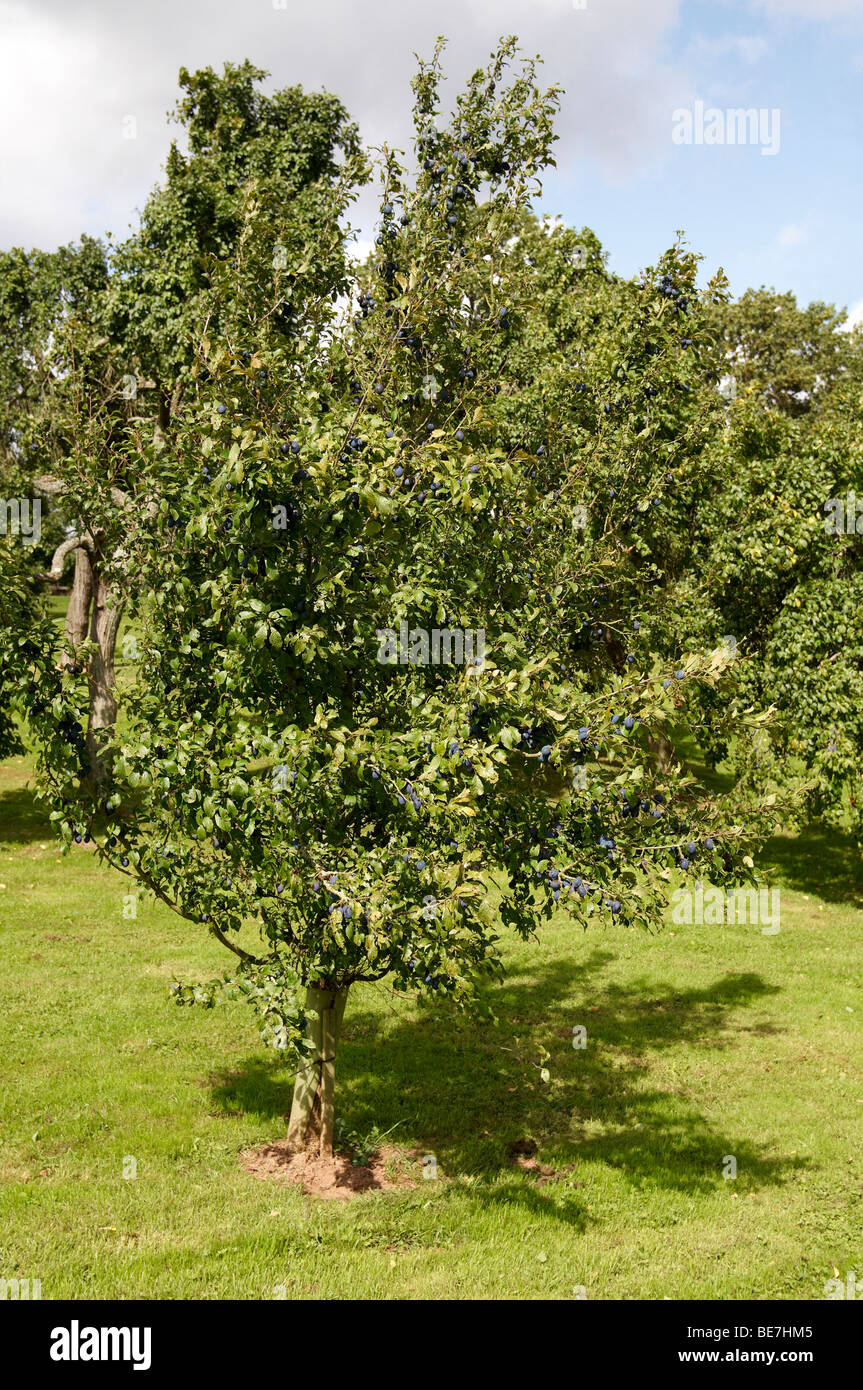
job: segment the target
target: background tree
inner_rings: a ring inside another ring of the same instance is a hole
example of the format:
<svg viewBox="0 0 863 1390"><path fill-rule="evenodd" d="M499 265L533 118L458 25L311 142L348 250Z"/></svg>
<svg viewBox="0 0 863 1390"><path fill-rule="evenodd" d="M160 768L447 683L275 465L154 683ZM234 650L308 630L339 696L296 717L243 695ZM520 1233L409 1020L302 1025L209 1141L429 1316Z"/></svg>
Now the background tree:
<svg viewBox="0 0 863 1390"><path fill-rule="evenodd" d="M792 293L781 293L764 288L747 290L738 300L718 306L714 321L728 376L733 377L739 393L755 394L761 403L791 416L808 414L838 377L847 372L851 346L849 335L838 330L846 315L832 306L816 301L801 309Z"/></svg>
<svg viewBox="0 0 863 1390"><path fill-rule="evenodd" d="M558 478L552 495L559 511L569 511L577 531L617 548L619 562L579 630L581 647L599 652L622 674L646 650L661 651L669 660L696 635L683 626L669 580L687 562L691 504L708 463L709 447L725 421L722 404L714 389L719 338L714 326L715 310L728 296L721 272L701 292L696 286L698 259L679 242L637 281L609 275L595 234L523 215L507 247L508 278L520 280L525 308L506 343L507 365L519 387L498 397L495 416L503 443L536 454L530 476ZM663 764L674 756L667 729L651 734L653 750ZM717 646L719 635L703 630L704 645Z"/></svg>
<svg viewBox="0 0 863 1390"><path fill-rule="evenodd" d="M28 547L23 545L19 535L8 533L0 536L0 570L4 579L0 591L0 757L5 758L24 751L16 717L20 713L22 686L28 668L37 670L40 657L51 644L52 631L40 600Z"/></svg>
<svg viewBox="0 0 863 1390"><path fill-rule="evenodd" d="M711 448L709 481L695 504L689 536L692 547L676 593L693 631L721 628L736 639L740 658L739 675L752 700L777 706L772 752L766 747L761 756L772 758L774 776L803 790L806 814L827 818L827 824L860 827L859 766L862 751L858 699L863 653L858 605L861 558L856 497L863 486L863 440L859 425L863 391L861 338L834 331L844 366L802 413L770 404L759 391L749 391L727 406L727 422ZM712 751L718 757L729 751L723 743Z"/></svg>
<svg viewBox="0 0 863 1390"><path fill-rule="evenodd" d="M234 255L250 201L267 208L280 236L269 247L270 263L280 270L282 295L270 308L275 332L291 334L291 287L308 271L309 248L319 248L329 186L347 176L364 177L356 132L336 97L289 88L268 96L259 89L266 74L248 62L179 75L183 94L174 115L184 128L187 152L172 143L164 181L147 200L138 229L116 248L86 240L51 256L12 252L0 266L0 313L13 330L1 367L5 414L0 424L27 474L44 496L54 498L70 534L55 533L51 578L58 580L69 555L75 553L75 578L66 624L71 662L88 667L91 700L87 723L88 771L98 781L105 775L98 744L115 719L115 646L129 584L129 542L149 506L150 478L129 465L124 443L151 433L158 446L164 441L196 360L204 309L217 320L221 308L212 293L211 268ZM326 254L340 265L344 246L334 242ZM148 455L148 468L157 468L158 453ZM323 265L320 273L332 276L338 266Z"/></svg>
<svg viewBox="0 0 863 1390"><path fill-rule="evenodd" d="M13 733L12 705L21 694L22 665L31 637L44 616L40 595L45 574L66 538L64 518L37 489L34 482L51 460L58 400L70 382L58 367L56 343L69 320L85 314L108 282L104 246L89 238L50 253L16 250L0 253L0 530L0 584L3 621L0 625L0 705L4 748L20 747Z"/></svg>
<svg viewBox="0 0 863 1390"><path fill-rule="evenodd" d="M861 655L856 618L858 558L855 534L855 488L859 489L861 336L840 331L844 314L818 303L799 310L793 297L760 290L731 303L721 272L702 292L695 285L696 258L677 245L638 283L608 276L594 234L527 220L511 253L524 258L538 290L534 312L518 349L523 383L531 382L512 402L512 439L526 426L534 443L566 428L590 479L585 525L618 528L630 562L639 633L669 656L684 642L703 648L725 642L738 656L743 691L756 709L776 704L779 714L748 771L804 793L806 810L835 824L859 821L859 725L857 707ZM705 689L698 696L705 718L695 720L698 744L715 761L737 751L713 722L721 697ZM610 643L620 663L627 645L613 601L590 631L593 641ZM842 514L844 532L837 536L823 510L830 498ZM674 748L666 733L653 739L658 757L667 761Z"/></svg>

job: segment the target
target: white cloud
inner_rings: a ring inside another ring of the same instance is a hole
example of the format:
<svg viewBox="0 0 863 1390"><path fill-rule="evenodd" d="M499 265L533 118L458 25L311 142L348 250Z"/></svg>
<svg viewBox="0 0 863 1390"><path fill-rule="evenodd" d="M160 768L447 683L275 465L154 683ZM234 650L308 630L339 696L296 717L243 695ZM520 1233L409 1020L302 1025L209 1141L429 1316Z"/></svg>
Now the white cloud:
<svg viewBox="0 0 863 1390"><path fill-rule="evenodd" d="M348 253L349 260L357 264L362 264L373 250L374 245L373 241L368 239L358 238L349 246Z"/></svg>
<svg viewBox="0 0 863 1390"><path fill-rule="evenodd" d="M100 231L108 224L122 230L137 202L157 175L166 146L162 98L155 103L146 72L140 72L134 83L118 63L113 73L105 71L106 56L103 38L79 26L7 3L0 6L3 42L0 46L0 138L4 154L0 170L0 241L5 245L16 242L50 245L76 237L83 230ZM137 117L137 139L124 138L124 116Z"/></svg>
<svg viewBox="0 0 863 1390"><path fill-rule="evenodd" d="M807 241L809 235L805 228L797 224L790 223L782 227L777 235L776 242L779 247L787 248L799 245Z"/></svg>
<svg viewBox="0 0 863 1390"><path fill-rule="evenodd" d="M728 35L715 39L710 39L699 35L689 47L688 52L695 61L714 61L729 54L735 55L750 67L759 61L771 51L767 42L762 36L737 35Z"/></svg>
<svg viewBox="0 0 863 1390"><path fill-rule="evenodd" d="M850 309L845 320L841 326L841 331L850 331L857 327L863 325L863 299L859 299Z"/></svg>
<svg viewBox="0 0 863 1390"><path fill-rule="evenodd" d="M439 32L453 37L444 64L457 83L483 62L501 33L519 33L524 52L545 54L542 80L567 88L558 125L557 163L563 179L588 157L612 178L623 179L668 154L668 113L692 95L685 70L667 57L667 40L679 17L682 0L588 0L588 9L574 10L569 0L438 0L432 7L417 0L370 0L358 7L352 0L286 1L285 9L275 9L271 0L154 0L122 6L111 0L0 0L0 135L5 153L0 171L0 244L50 245L109 228L121 234L157 178L173 134L164 117L177 98L177 70L249 59L272 73L271 87L300 83L307 89L324 87L340 95L368 143L408 143L414 51L428 56ZM136 117L137 139L123 139L123 117Z"/></svg>
<svg viewBox="0 0 863 1390"><path fill-rule="evenodd" d="M785 18L792 15L804 18L825 20L848 15L863 15L863 0L755 0L759 6L770 13Z"/></svg>

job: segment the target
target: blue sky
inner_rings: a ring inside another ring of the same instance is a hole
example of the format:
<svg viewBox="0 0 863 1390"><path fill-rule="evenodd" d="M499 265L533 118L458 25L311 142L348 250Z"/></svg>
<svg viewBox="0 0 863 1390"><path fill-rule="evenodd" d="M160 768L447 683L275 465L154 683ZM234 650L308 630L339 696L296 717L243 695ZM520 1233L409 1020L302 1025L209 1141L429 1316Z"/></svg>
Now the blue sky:
<svg viewBox="0 0 863 1390"><path fill-rule="evenodd" d="M142 0L131 6L108 0L0 0L0 244L53 246L82 232L123 234L159 174L172 134L164 115L175 100L177 69L249 58L272 73L271 85L325 86L341 95L369 142L407 140L413 51L429 53L438 32L451 38L447 62L455 82L484 59L499 34L517 33L527 51L544 54L546 77L566 87L559 126L558 168L547 177L540 209L594 228L608 251L612 268L627 275L654 261L681 227L709 273L722 264L736 293L761 283L794 291L802 301L827 299L863 315L861 148L863 133L863 0L585 0L459 0L363 0ZM673 112L698 101L717 108L779 109L780 148L776 156L764 156L757 145L675 145L671 138ZM369 234L373 200L367 197L358 209L364 235ZM134 119L135 139L126 138L129 115Z"/></svg>
<svg viewBox="0 0 863 1390"><path fill-rule="evenodd" d="M678 22L667 29L665 50L669 64L681 75L679 107L691 106L693 97L715 107L779 108L781 140L778 155L770 156L751 146L676 146L663 138L655 141L642 166L616 178L591 158L589 130L574 157L563 162L557 177L546 185L546 201L568 221L579 221L582 213L609 250L611 267L630 275L680 227L693 247L705 256L705 273L723 267L736 294L751 284L793 289L801 300L822 299L850 307L859 304L863 290L863 4L832 17L813 3L812 15L777 14L744 0L723 4L689 3L681 6Z"/></svg>

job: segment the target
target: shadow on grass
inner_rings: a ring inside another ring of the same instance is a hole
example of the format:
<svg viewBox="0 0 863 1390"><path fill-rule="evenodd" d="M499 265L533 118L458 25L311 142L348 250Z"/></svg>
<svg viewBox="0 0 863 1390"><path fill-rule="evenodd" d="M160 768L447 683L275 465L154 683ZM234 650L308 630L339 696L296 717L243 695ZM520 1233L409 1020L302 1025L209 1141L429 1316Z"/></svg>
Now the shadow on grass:
<svg viewBox="0 0 863 1390"><path fill-rule="evenodd" d="M624 1173L633 1185L707 1194L722 1187L725 1156L737 1159L740 1190L780 1183L805 1160L780 1157L745 1133L724 1131L697 1110L684 1087L656 1082L651 1063L667 1049L689 1043L706 1054L731 1048L752 1035L734 1014L779 990L754 973L728 974L704 989L676 990L639 980L625 987L602 983L599 973L611 957L598 950L583 964L556 962L538 968L532 981L510 981L494 994L494 1005L501 1021L497 1028L472 1024L431 1003L421 1008L417 1019L392 1019L349 1005L337 1068L337 1110L353 1132L393 1129L391 1142L423 1146L449 1178L470 1174L490 1181L471 1184L471 1195L485 1203L512 1203L554 1213L558 1219L579 1224L585 1219L582 1202L567 1185L566 1168L579 1160L592 1160ZM213 1079L220 1104L284 1118L289 1105L291 1085L281 1064L252 1059L239 1072ZM540 1187L512 1164L511 1145L528 1137L538 1144L540 1161L551 1165L561 1179ZM550 1052L551 1085L538 1081L539 1046ZM587 1048L573 1049L573 1025L587 1027Z"/></svg>
<svg viewBox="0 0 863 1390"><path fill-rule="evenodd" d="M55 834L44 805L36 800L35 794L30 788L16 788L0 792L0 844L24 844L39 840L54 839Z"/></svg>
<svg viewBox="0 0 863 1390"><path fill-rule="evenodd" d="M779 835L766 841L758 856L759 867L775 869L785 884L793 890L809 893L833 904L849 904L859 908L863 907L863 863L855 838L845 832L810 824L795 836Z"/></svg>
<svg viewBox="0 0 863 1390"><path fill-rule="evenodd" d="M265 1117L286 1116L290 1108L293 1089L293 1077L282 1062L259 1057L245 1059L240 1068L213 1072L208 1079L212 1097L222 1115L250 1114Z"/></svg>

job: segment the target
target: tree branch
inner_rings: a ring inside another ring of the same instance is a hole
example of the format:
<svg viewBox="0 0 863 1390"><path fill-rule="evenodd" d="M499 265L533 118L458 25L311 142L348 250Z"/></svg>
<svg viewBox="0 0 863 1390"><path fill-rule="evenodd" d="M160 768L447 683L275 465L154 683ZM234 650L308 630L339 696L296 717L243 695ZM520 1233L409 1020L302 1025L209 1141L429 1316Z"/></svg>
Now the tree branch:
<svg viewBox="0 0 863 1390"><path fill-rule="evenodd" d="M47 475L43 475L34 479L34 485L37 490L50 495L59 495L66 491L66 484L61 480Z"/></svg>
<svg viewBox="0 0 863 1390"><path fill-rule="evenodd" d="M115 869L125 877L136 878L143 883L168 907L185 921L193 921L185 912L153 879L138 868L135 873L116 864L105 846L100 850ZM209 932L232 952L248 963L263 965L265 961L250 954L243 949L233 944L216 925L209 924ZM129 849L128 843L122 838L123 847Z"/></svg>
<svg viewBox="0 0 863 1390"><path fill-rule="evenodd" d="M58 546L53 556L50 568L46 577L54 582L61 579L65 560L69 553L80 548L92 553L91 541L89 536L85 533L84 535L69 537Z"/></svg>
<svg viewBox="0 0 863 1390"><path fill-rule="evenodd" d="M81 538L76 535L65 539L55 550L47 577L55 582L61 578L65 561L68 554L82 546Z"/></svg>
<svg viewBox="0 0 863 1390"><path fill-rule="evenodd" d="M222 944L246 962L261 965L266 962L248 953L243 949L232 943L222 932L217 926L210 926L210 933Z"/></svg>

